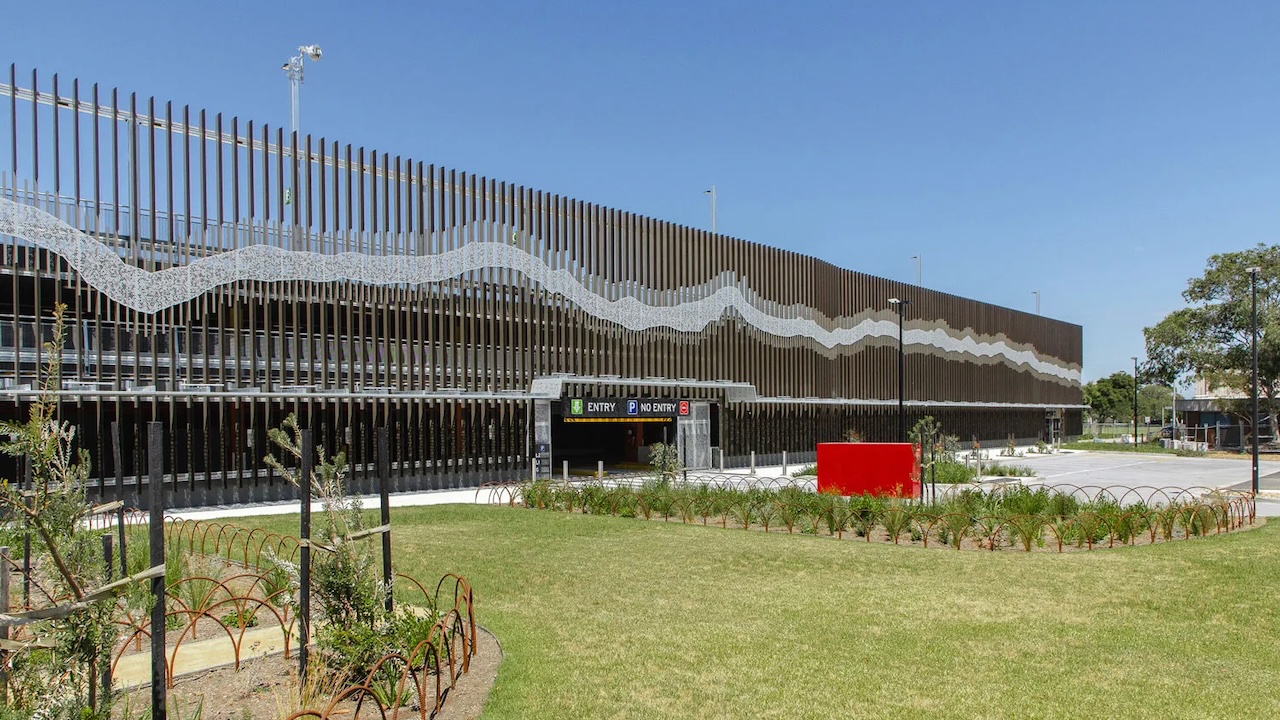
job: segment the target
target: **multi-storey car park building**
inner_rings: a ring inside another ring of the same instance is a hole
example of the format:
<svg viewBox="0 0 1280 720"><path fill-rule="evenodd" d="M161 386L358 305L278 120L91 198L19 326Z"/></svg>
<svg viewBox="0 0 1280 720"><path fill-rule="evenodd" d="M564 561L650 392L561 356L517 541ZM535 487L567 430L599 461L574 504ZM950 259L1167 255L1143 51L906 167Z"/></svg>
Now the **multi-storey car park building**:
<svg viewBox="0 0 1280 720"><path fill-rule="evenodd" d="M127 501L136 501L134 478L145 465L144 422L163 421L175 504L230 502L290 495L265 467L266 431L294 412L326 447L348 449L358 487L368 488L376 428L387 427L393 479L397 489L454 487L578 463L644 461L649 443L676 441L688 465L743 464L751 452L811 459L815 443L840 439L893 440L897 436L898 317L888 299L904 299L907 424L928 413L966 441L1080 432L1081 327L844 269L812 257L305 134L11 67L2 91L0 163L0 418L23 418L40 382L55 304L67 306L60 407L95 460L94 491L109 499L121 477ZM15 477L19 467L6 460L0 476Z"/></svg>

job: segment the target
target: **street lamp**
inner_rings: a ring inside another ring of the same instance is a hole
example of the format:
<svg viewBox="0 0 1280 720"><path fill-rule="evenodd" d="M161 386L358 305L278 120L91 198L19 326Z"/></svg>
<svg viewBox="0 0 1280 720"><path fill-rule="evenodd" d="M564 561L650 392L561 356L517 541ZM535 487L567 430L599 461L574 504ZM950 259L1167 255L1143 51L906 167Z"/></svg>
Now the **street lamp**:
<svg viewBox="0 0 1280 720"><path fill-rule="evenodd" d="M917 279L917 286L922 286L922 273L921 269L922 261L922 255L915 255L912 259L916 261Z"/></svg>
<svg viewBox="0 0 1280 720"><path fill-rule="evenodd" d="M1134 367L1134 375L1135 387L1133 397L1134 436L1133 441L1136 447L1138 440L1138 388L1139 380L1138 357L1133 355Z"/></svg>
<svg viewBox="0 0 1280 720"><path fill-rule="evenodd" d="M1038 316L1041 312L1040 301L1040 291L1032 291L1032 293L1035 297L1035 311Z"/></svg>
<svg viewBox="0 0 1280 720"><path fill-rule="evenodd" d="M1252 460L1251 483L1252 492L1256 494L1259 490L1259 409L1258 354L1257 307L1257 283L1260 267L1251 267L1246 270L1250 274L1251 286L1251 315L1252 393L1251 403L1253 435L1252 442Z"/></svg>
<svg viewBox="0 0 1280 720"><path fill-rule="evenodd" d="M898 370L898 430L899 442L906 443L905 411L904 407L905 385L905 362L903 338L903 323L906 306L910 304L910 300L901 300L897 298L890 298L888 302L895 307L899 317Z"/></svg>
<svg viewBox="0 0 1280 720"><path fill-rule="evenodd" d="M300 86L303 81L303 64L304 58L310 58L313 62L321 60L322 52L320 46L312 44L298 47L298 55L292 57L282 67L290 81L291 91L291 128L293 133L299 132L300 121L299 116L299 100Z"/></svg>
<svg viewBox="0 0 1280 720"><path fill-rule="evenodd" d="M716 233L717 217L717 194L715 185L712 185L709 189L704 191L704 194L710 196L711 226L711 231L714 235Z"/></svg>

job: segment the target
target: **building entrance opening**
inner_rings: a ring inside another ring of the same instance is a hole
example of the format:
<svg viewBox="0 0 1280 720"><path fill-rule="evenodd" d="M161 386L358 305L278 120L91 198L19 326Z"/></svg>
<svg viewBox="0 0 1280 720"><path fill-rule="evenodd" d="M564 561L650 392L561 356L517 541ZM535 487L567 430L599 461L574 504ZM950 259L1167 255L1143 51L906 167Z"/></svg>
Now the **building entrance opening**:
<svg viewBox="0 0 1280 720"><path fill-rule="evenodd" d="M555 416L552 423L553 451L557 471L562 461L569 461L569 467L594 469L601 460L608 466L649 465L649 450L655 443L673 442L677 431L675 420L653 420L639 421L620 419L576 420Z"/></svg>
<svg viewBox="0 0 1280 720"><path fill-rule="evenodd" d="M709 453L709 439L689 432L691 419L703 415L705 404L676 399L640 398L565 398L554 412L552 420L552 454L557 470L563 461L568 461L571 467L595 469L599 460L612 467L647 466L651 463L651 447L658 443L674 444L696 461ZM699 450L700 444L708 444L706 451Z"/></svg>

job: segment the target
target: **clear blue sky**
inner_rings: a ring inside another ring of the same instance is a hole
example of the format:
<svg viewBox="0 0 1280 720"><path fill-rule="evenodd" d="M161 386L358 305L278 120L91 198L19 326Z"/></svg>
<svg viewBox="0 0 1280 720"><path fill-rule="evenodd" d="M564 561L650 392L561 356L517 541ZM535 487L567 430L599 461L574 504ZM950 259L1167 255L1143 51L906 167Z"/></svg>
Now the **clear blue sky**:
<svg viewBox="0 0 1280 720"><path fill-rule="evenodd" d="M1142 347L1141 330L1180 305L1186 279L1202 272L1208 254L1273 242L1280 223L1280 2L916 2L695 2L335 2L261 3L236 1L216 3L9 2L0 29L0 61L287 126L289 86L280 66L300 44L320 43L326 56L307 70L301 117L303 130L690 225L709 225L707 186L718 186L720 231L817 256L848 268L910 282L919 252L926 286L1029 311L1039 290L1044 313L1084 326L1086 380L1127 369Z"/></svg>

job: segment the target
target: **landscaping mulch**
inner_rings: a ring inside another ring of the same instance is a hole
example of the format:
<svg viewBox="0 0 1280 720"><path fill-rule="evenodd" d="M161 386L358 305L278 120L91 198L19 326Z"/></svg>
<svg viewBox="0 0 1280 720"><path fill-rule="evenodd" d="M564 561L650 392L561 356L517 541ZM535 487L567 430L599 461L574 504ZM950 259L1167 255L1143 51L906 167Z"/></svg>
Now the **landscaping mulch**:
<svg viewBox="0 0 1280 720"><path fill-rule="evenodd" d="M202 720L240 720L285 719L297 706L291 695L297 692L295 655L286 660L281 653L243 662L239 671L229 665L179 676L169 691L171 717L192 718L199 706ZM477 652L472 656L470 669L447 694L441 712L434 717L438 720L468 720L479 716L495 683L503 652L497 638L485 629L477 627ZM129 720L142 717L150 711L150 686L142 686L131 690L118 702L119 716ZM368 702L358 715L354 714L355 702L336 710L343 719L382 718L381 713ZM424 715L417 708L400 708L399 718L418 718ZM430 717L433 708L428 708L424 716Z"/></svg>

